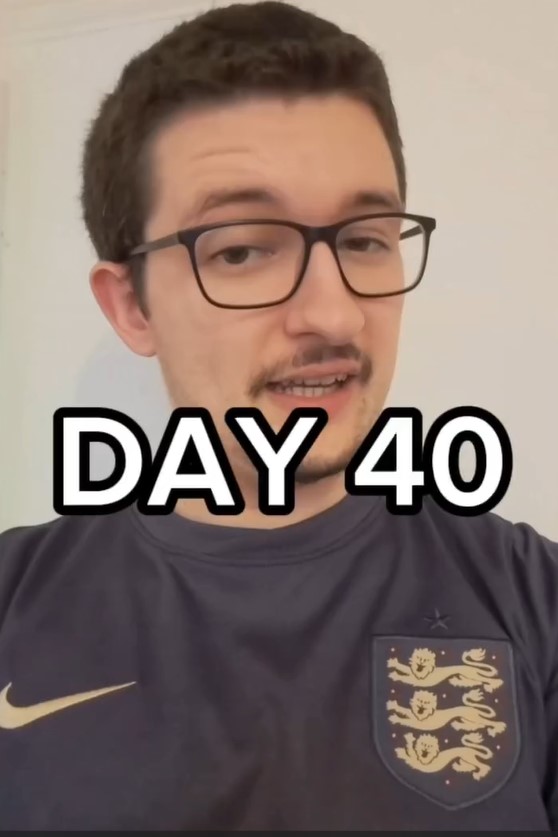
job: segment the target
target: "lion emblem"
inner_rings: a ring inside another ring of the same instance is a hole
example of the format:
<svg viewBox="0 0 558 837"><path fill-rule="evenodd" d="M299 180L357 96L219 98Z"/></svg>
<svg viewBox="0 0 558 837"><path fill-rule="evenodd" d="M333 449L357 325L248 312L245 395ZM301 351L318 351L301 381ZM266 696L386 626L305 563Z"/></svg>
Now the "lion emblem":
<svg viewBox="0 0 558 837"><path fill-rule="evenodd" d="M474 689L463 695L463 705L441 709L437 709L438 699L434 693L427 691L416 691L410 701L410 709L402 706L396 701L391 700L387 702L387 709L395 714L389 715L389 721L394 724L399 724L417 730L438 730L449 723L454 730L475 731L481 729L486 729L489 735L493 737L504 732L506 728L506 723L495 720L496 714L493 708L481 703L483 695L481 689Z"/></svg>
<svg viewBox="0 0 558 837"><path fill-rule="evenodd" d="M478 781L486 776L491 770L490 766L481 761L492 758L493 754L489 748L482 745L482 735L478 733L465 734L461 739L461 746L440 750L439 743L436 736L429 734L422 734L417 738L411 733L407 733L404 737L406 744L405 748L399 747L395 751L398 757L406 762L411 768L426 773L433 773L438 772L451 765L455 771L471 773L473 778Z"/></svg>
<svg viewBox="0 0 558 837"><path fill-rule="evenodd" d="M420 687L430 687L438 685L447 680L454 686L468 688L482 685L487 692L491 692L500 687L503 683L502 679L497 679L498 670L493 666L483 662L487 652L481 648L462 652L462 665L438 666L435 653L427 648L414 649L409 661L409 665L401 663L395 658L388 659L387 667L392 670L389 675L392 680Z"/></svg>

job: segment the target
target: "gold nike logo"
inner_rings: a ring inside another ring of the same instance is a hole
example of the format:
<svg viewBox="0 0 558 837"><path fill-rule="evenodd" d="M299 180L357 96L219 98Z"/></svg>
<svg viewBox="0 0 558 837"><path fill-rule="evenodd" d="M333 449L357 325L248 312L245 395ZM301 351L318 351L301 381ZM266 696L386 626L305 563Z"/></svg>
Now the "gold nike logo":
<svg viewBox="0 0 558 837"><path fill-rule="evenodd" d="M117 686L108 687L55 699L49 700L27 707L17 707L10 704L7 696L12 684L7 685L0 694L0 729L17 729L47 716L83 702L135 685L135 681Z"/></svg>

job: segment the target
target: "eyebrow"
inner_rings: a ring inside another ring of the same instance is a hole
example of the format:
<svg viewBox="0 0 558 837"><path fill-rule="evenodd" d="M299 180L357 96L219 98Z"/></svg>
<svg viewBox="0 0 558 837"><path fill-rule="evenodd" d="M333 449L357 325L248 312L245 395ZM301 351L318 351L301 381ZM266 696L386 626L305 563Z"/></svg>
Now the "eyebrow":
<svg viewBox="0 0 558 837"><path fill-rule="evenodd" d="M204 195L194 208L193 218L197 218L210 210L232 206L240 206L246 204L255 204L276 209L281 207L282 203L278 196L266 189L259 187L246 187L242 188L222 188L214 190ZM404 208L401 200L394 192L387 190L360 190L344 201L339 209L341 213L363 209L378 209L390 212L403 212Z"/></svg>

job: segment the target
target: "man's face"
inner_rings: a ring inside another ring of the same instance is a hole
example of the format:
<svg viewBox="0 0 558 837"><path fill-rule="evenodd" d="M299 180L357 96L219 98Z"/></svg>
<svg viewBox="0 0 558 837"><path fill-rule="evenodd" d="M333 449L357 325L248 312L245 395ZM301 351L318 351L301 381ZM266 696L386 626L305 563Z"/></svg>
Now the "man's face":
<svg viewBox="0 0 558 837"><path fill-rule="evenodd" d="M273 307L249 310L222 309L209 303L200 292L185 247L179 246L149 254L146 274L150 337L174 406L203 406L210 411L235 470L248 464L222 418L229 407L257 407L277 432L295 406L322 406L327 410L330 420L297 472L297 480L307 483L342 471L383 407L394 371L403 297L368 299L357 297L344 285L332 252L325 243L315 244L302 284L290 299ZM162 130L152 149L157 199L145 231L147 241L196 225L259 218L295 221L312 225L324 225L369 212L381 212L385 207L350 206L355 195L363 190L398 196L397 175L389 148L374 114L364 105L342 96L323 98L305 97L294 103L264 99L182 115ZM199 210L207 197L222 189L262 189L272 194L273 201L246 200ZM242 267L234 266L234 280L242 295ZM350 374L346 383L330 381ZM248 254L236 252L241 262Z"/></svg>

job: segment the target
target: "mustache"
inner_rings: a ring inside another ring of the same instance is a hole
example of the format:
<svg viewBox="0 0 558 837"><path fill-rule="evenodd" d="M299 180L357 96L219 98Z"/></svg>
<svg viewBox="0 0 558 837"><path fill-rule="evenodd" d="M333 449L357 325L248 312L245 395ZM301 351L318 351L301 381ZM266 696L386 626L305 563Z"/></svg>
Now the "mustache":
<svg viewBox="0 0 558 837"><path fill-rule="evenodd" d="M344 346L335 346L327 345L310 347L299 353L288 363L284 362L264 369L253 381L249 390L249 395L253 398L257 397L266 387L270 381L285 378L297 369L312 365L312 366L339 360L353 360L361 364L358 379L361 384L366 384L371 378L373 371L373 366L371 358L357 349L352 343Z"/></svg>

